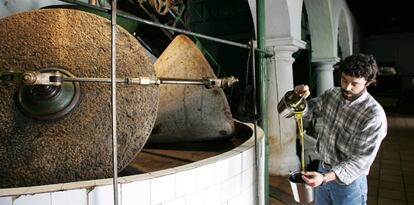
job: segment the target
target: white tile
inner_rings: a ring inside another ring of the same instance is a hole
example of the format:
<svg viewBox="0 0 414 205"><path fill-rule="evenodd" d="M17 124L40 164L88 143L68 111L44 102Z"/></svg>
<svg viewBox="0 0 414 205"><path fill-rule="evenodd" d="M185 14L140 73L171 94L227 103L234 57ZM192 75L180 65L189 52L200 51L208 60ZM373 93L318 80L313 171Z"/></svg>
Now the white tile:
<svg viewBox="0 0 414 205"><path fill-rule="evenodd" d="M199 191L188 195L185 197L186 203L186 205L209 205L205 203L206 198L205 193L204 191Z"/></svg>
<svg viewBox="0 0 414 205"><path fill-rule="evenodd" d="M176 199L166 202L162 203L162 205L186 205L185 200L182 198L178 199Z"/></svg>
<svg viewBox="0 0 414 205"><path fill-rule="evenodd" d="M185 195L196 191L197 180L196 179L197 173L195 169L191 169L191 170L184 171L176 173L176 197L180 197Z"/></svg>
<svg viewBox="0 0 414 205"><path fill-rule="evenodd" d="M255 175L256 173L256 168L254 167L250 167L250 168L242 172L242 189L246 189L245 188L252 185L256 181L257 176Z"/></svg>
<svg viewBox="0 0 414 205"><path fill-rule="evenodd" d="M220 190L221 185L215 185L206 189L205 192L206 199L205 201L206 205L219 205L221 204L221 200L220 195L221 197Z"/></svg>
<svg viewBox="0 0 414 205"><path fill-rule="evenodd" d="M224 159L215 163L215 183L221 183L224 179L228 177L230 171L229 160L230 159Z"/></svg>
<svg viewBox="0 0 414 205"><path fill-rule="evenodd" d="M113 185L105 185L107 186L102 186L96 187L88 193L88 205L113 205L114 203L114 196ZM121 204L120 202L121 196L121 190L119 185L118 188L118 203Z"/></svg>
<svg viewBox="0 0 414 205"><path fill-rule="evenodd" d="M155 178L151 179L151 204L155 204L168 201L174 198L175 198L175 174L171 175L169 175Z"/></svg>
<svg viewBox="0 0 414 205"><path fill-rule="evenodd" d="M87 205L87 194L86 189L78 189L76 190L71 190L56 192L52 192L51 195L51 205Z"/></svg>
<svg viewBox="0 0 414 205"><path fill-rule="evenodd" d="M245 201L243 201L243 195L237 195L237 196L232 199L231 198L228 202L228 205L245 205Z"/></svg>
<svg viewBox="0 0 414 205"><path fill-rule="evenodd" d="M242 169L243 171L253 166L255 166L255 149L253 146L252 148L247 150L243 152L242 153Z"/></svg>
<svg viewBox="0 0 414 205"><path fill-rule="evenodd" d="M223 181L232 177L236 175L241 173L241 153L238 154L227 159L222 160L216 163L216 181L217 183Z"/></svg>
<svg viewBox="0 0 414 205"><path fill-rule="evenodd" d="M255 193L253 190L253 186L249 186L249 187L238 195L229 200L228 201L228 205L251 205L256 204L254 203L256 198Z"/></svg>
<svg viewBox="0 0 414 205"><path fill-rule="evenodd" d="M229 164L231 168L230 171L230 177L240 174L242 169L242 153L238 153L237 155L231 157L229 163L231 164Z"/></svg>
<svg viewBox="0 0 414 205"><path fill-rule="evenodd" d="M221 187L221 202L226 201L241 193L241 181L242 179L241 174L240 174L222 182Z"/></svg>
<svg viewBox="0 0 414 205"><path fill-rule="evenodd" d="M198 190L200 190L212 185L215 183L215 166L214 164L210 164L197 168L196 171L197 189Z"/></svg>
<svg viewBox="0 0 414 205"><path fill-rule="evenodd" d="M0 205L12 205L12 197L0 197Z"/></svg>
<svg viewBox="0 0 414 205"><path fill-rule="evenodd" d="M49 193L40 193L42 194L28 195L23 195L19 197L14 200L14 205L49 205L51 202L51 194Z"/></svg>
<svg viewBox="0 0 414 205"><path fill-rule="evenodd" d="M136 204L143 205L150 205L151 203L151 194L150 192L151 188L151 184L149 179L145 180L132 182L130 183L122 184L122 205L138 205Z"/></svg>

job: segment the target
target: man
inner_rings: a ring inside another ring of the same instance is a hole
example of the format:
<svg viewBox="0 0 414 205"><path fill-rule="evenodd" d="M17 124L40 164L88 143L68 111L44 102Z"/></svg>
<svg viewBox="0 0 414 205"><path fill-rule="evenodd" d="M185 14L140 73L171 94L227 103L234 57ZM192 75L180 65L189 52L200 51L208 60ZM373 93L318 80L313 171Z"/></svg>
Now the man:
<svg viewBox="0 0 414 205"><path fill-rule="evenodd" d="M340 64L339 69L341 73L341 87L332 88L326 91L321 95L308 101L307 108L304 114L304 118L308 120L322 117L323 125L318 134L316 150L320 157L321 162L318 168L318 172L303 172L303 178L306 183L312 187L315 187L315 205L322 205L328 204L341 205L350 204L348 205L366 204L367 196L367 181L366 177L378 151L379 147L387 132L387 122L385 112L378 102L367 92L367 86L374 82L378 71L375 59L372 55L357 54L348 57ZM298 85L294 90L296 94L306 97L310 95L309 87L306 85Z"/></svg>

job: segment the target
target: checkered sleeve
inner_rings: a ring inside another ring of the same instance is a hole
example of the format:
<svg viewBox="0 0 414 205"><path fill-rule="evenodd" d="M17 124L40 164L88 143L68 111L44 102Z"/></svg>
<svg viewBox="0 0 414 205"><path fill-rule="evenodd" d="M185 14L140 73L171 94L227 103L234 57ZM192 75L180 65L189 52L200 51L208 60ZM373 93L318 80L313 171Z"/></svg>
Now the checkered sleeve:
<svg viewBox="0 0 414 205"><path fill-rule="evenodd" d="M329 91L330 93L333 88L331 88L319 96L315 98L313 98L307 101L307 106L305 110L303 118L308 121L318 118L322 117L323 110L325 102L329 102Z"/></svg>
<svg viewBox="0 0 414 205"><path fill-rule="evenodd" d="M348 160L343 161L332 168L332 170L336 175L339 181L343 183L348 185L354 181L357 178L363 174L368 174L370 166L373 162L378 151L381 143L386 134L386 130L387 128L385 114L383 118L376 115L378 117L374 117L367 121L363 126L364 127L360 132L355 133L358 137L355 138L355 142L352 144L354 145L350 151L352 155Z"/></svg>

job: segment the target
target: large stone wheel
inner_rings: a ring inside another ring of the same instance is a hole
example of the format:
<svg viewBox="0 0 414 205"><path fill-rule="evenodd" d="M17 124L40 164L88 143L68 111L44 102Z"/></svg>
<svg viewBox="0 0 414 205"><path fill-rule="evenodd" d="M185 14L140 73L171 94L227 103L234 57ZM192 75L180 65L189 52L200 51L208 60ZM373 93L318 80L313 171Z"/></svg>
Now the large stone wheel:
<svg viewBox="0 0 414 205"><path fill-rule="evenodd" d="M73 109L62 117L55 119L39 120L22 113L16 102L16 93L22 88L18 86L0 86L0 187L8 187L27 186L111 177L112 173L111 90L110 84L88 83L79 83L80 91L76 91L80 96ZM36 11L22 13L0 19L0 70L12 69L18 72L55 67L66 71L78 77L111 77L111 22L99 16L77 10L65 9L44 9ZM155 122L159 98L159 86L117 85L118 120L118 169L121 170L133 160L145 144ZM117 77L137 77L142 76L155 77L155 71L145 51L135 38L118 26L117 33Z"/></svg>

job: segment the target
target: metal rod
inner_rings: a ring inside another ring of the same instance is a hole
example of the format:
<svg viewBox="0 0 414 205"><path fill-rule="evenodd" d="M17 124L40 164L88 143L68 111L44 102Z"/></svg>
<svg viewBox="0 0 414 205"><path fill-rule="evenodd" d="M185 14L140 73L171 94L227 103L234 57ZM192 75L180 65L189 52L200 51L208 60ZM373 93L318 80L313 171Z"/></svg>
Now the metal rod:
<svg viewBox="0 0 414 205"><path fill-rule="evenodd" d="M151 80L152 84L157 84L155 85L162 84L174 84L193 85L206 85L208 82L208 80L202 79L183 79L163 78L157 78L159 79L155 79ZM106 83L112 83L112 79L110 78L102 78L82 77L64 77L63 80L65 82L85 82ZM140 80L139 79L141 78L118 78L115 80L117 84L118 83L132 84L135 83L139 84Z"/></svg>
<svg viewBox="0 0 414 205"><path fill-rule="evenodd" d="M214 37L209 36L202 34L189 31L165 25L147 20L134 16L129 15L124 13L119 13L118 15L122 17L152 26L158 27L189 35L194 36L212 41L225 44L243 48L250 49L249 45L239 43ZM79 5L87 7L92 9L97 10L104 12L109 13L109 9L99 7L88 4L89 3L80 2L76 0L60 0L60 1ZM267 56L271 56L273 54L268 53L264 50L257 48L255 48L255 50L263 53Z"/></svg>
<svg viewBox="0 0 414 205"><path fill-rule="evenodd" d="M269 145L268 138L268 124L267 101L268 96L267 73L266 57L264 54L267 52L259 52L258 55L259 86L260 92L259 94L260 98L260 105L261 126L265 134L265 138L264 143L265 143L264 150L264 158L265 156L264 165L264 182L263 186L264 192L263 194L264 204L268 205L270 201L269 200L269 194L268 190L269 184L269 167L268 160L269 162L268 149ZM257 30L257 45L258 49L262 50L266 49L265 43L266 41L266 31L265 4L266 0L256 0L256 8Z"/></svg>
<svg viewBox="0 0 414 205"><path fill-rule="evenodd" d="M178 79L162 79L161 77L160 82L162 84L175 84L192 85L206 85L208 82L205 80L185 80L185 81Z"/></svg>
<svg viewBox="0 0 414 205"><path fill-rule="evenodd" d="M63 80L65 82L89 82L106 83L112 83L112 78L95 78L89 77L83 78L85 77L80 78L74 77L64 77ZM119 79L119 78L115 80L117 81L115 82L120 83L127 83L127 79Z"/></svg>
<svg viewBox="0 0 414 205"><path fill-rule="evenodd" d="M252 39L250 43L252 47L251 51L252 57L252 75L253 83L252 81L253 87L253 111L255 120L254 121L254 137L255 143L254 141L255 149L255 162L256 174L255 185L256 191L255 204L259 204L260 198L260 185L259 181L260 177L259 160L260 159L258 150L257 141L257 125L258 127L257 119L256 117L258 113L256 96L257 94L256 89L256 85L255 62L255 52L253 48L253 41Z"/></svg>
<svg viewBox="0 0 414 205"><path fill-rule="evenodd" d="M113 185L114 201L114 205L118 205L118 172L117 149L117 117L116 84L116 46L116 39L117 25L116 21L117 15L117 0L112 0L111 26L111 69L111 83L112 105L112 135L113 167Z"/></svg>

